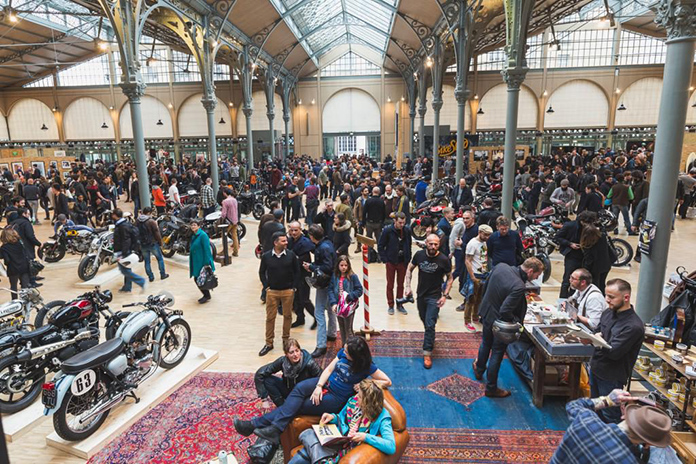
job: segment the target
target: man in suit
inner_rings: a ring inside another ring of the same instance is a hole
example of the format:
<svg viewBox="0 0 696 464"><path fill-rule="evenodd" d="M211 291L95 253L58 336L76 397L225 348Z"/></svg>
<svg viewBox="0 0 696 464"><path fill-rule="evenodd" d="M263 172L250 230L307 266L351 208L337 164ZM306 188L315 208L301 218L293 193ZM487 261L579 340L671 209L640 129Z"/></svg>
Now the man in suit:
<svg viewBox="0 0 696 464"><path fill-rule="evenodd" d="M560 298L568 298L570 291L570 276L576 270L582 267L582 263L584 255L580 245L580 239L583 227L589 224L595 224L597 221L597 214L591 211L585 210L577 216L576 220L567 222L563 226L557 233L556 238L560 246L560 251L564 258L564 274L560 292Z"/></svg>
<svg viewBox="0 0 696 464"><path fill-rule="evenodd" d="M479 307L479 315L483 326L482 339L477 358L473 363L474 373L477 380L482 381L484 373L487 369L487 381L485 395L494 398L502 398L511 395L510 391L498 388L497 381L500 367L507 345L493 336L493 323L499 319L506 322L522 322L526 313L525 282L538 278L544 271L544 264L538 258L529 258L520 266L510 266L504 263L498 264L489 275L486 285L485 292Z"/></svg>
<svg viewBox="0 0 696 464"><path fill-rule="evenodd" d="M468 187L465 179L461 178L458 185L452 190L451 197L452 208L456 211L465 206L470 205L473 201L473 195L471 189Z"/></svg>

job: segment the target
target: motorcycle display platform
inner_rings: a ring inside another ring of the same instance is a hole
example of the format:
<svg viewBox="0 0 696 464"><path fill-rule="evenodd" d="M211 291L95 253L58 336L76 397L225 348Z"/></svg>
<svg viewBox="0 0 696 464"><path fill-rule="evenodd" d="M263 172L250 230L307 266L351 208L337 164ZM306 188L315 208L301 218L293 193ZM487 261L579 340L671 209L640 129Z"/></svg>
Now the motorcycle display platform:
<svg viewBox="0 0 696 464"><path fill-rule="evenodd" d="M80 260L78 256L77 258L73 258L63 259L57 262L53 263L49 263L45 261L42 261L42 264L44 264L46 270L54 270L63 269L74 268L76 269L79 264Z"/></svg>
<svg viewBox="0 0 696 464"><path fill-rule="evenodd" d="M11 443L23 436L37 424L47 418L43 413L44 407L41 401L37 400L29 407L13 414L2 414L2 420L3 428L6 441Z"/></svg>
<svg viewBox="0 0 696 464"><path fill-rule="evenodd" d="M106 271L98 273L95 277L88 281L77 281L74 285L79 288L93 288L96 286L105 286L112 281L121 277L122 275L117 266L116 266Z"/></svg>
<svg viewBox="0 0 696 464"><path fill-rule="evenodd" d="M61 439L55 431L45 438L47 445L58 449L83 459L89 459L116 437L160 403L187 381L215 361L219 356L219 352L191 346L187 355L178 366L170 370L160 368L146 381L136 391L140 399L139 403L135 403L132 399L125 400L124 403L112 409L110 414L106 421L93 435L82 441L72 442Z"/></svg>
<svg viewBox="0 0 696 464"><path fill-rule="evenodd" d="M611 272L615 272L630 273L631 271L631 264L629 264L625 266L612 266ZM554 262L563 262L564 260L564 256L559 253L554 253L549 256L550 260Z"/></svg>

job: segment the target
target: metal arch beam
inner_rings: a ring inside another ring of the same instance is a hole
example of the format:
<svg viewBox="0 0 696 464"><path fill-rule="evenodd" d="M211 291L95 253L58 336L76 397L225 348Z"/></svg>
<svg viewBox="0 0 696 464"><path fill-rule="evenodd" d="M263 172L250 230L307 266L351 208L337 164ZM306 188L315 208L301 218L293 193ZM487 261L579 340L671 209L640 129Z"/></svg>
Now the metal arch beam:
<svg viewBox="0 0 696 464"><path fill-rule="evenodd" d="M424 50L425 49L428 54L433 47L432 43L429 47L426 43L429 38L432 40L431 34L433 30L428 26L415 19L408 16L400 12L397 12L396 15L402 19L409 27L412 31L418 38Z"/></svg>
<svg viewBox="0 0 696 464"><path fill-rule="evenodd" d="M231 0L231 3L221 23L220 22L221 26L218 31L216 35L216 41L220 43L222 32L223 34L224 27L223 27L226 22L227 22L230 15L235 5L236 7L237 0ZM216 45L214 53L214 57L217 54L218 48Z"/></svg>
<svg viewBox="0 0 696 464"><path fill-rule="evenodd" d="M417 69L420 64L421 60L419 58L419 51L414 49L407 44L399 42L398 40L393 37L390 37L390 42L394 43L402 52L410 64L413 69ZM409 56L412 54L414 56Z"/></svg>
<svg viewBox="0 0 696 464"><path fill-rule="evenodd" d="M263 29L255 34L251 38L252 47L252 52L256 50L252 58L254 63L256 62L268 40L272 34L281 23L283 23L283 18L281 17L272 24L263 28Z"/></svg>
<svg viewBox="0 0 696 464"><path fill-rule="evenodd" d="M33 52L45 47L47 45L49 45L61 40L68 35L62 33L57 35L53 38L49 39L42 43L38 43L32 46L23 49L19 51L1 58L0 59L0 64L2 64L22 57Z"/></svg>

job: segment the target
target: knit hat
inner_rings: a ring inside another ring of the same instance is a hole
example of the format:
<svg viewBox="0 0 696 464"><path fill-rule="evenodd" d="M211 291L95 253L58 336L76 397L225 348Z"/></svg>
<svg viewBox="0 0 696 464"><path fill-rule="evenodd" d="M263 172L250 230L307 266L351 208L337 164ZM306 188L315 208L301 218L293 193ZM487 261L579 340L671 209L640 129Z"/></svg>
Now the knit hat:
<svg viewBox="0 0 696 464"><path fill-rule="evenodd" d="M479 232L483 232L487 234L492 234L493 232L492 228L488 225L487 224L483 224L478 227Z"/></svg>
<svg viewBox="0 0 696 464"><path fill-rule="evenodd" d="M658 447L665 447L669 445L671 440L671 433L672 420L663 410L652 406L643 406L635 404L628 404L625 409L625 420L631 432L641 440L650 445Z"/></svg>

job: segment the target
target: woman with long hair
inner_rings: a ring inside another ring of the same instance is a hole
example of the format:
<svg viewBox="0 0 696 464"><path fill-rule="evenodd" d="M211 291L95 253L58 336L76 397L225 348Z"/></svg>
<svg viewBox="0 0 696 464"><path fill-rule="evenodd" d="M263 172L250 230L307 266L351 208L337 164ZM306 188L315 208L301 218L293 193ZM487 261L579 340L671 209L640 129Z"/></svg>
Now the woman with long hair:
<svg viewBox="0 0 696 464"><path fill-rule="evenodd" d="M0 258L2 258L6 266L7 274L10 284L12 299L17 299L18 281L23 289L30 287L30 263L23 245L21 243L19 234L13 229L9 228L4 228L0 234L0 240L3 244L0 248Z"/></svg>
<svg viewBox="0 0 696 464"><path fill-rule="evenodd" d="M593 276L593 283L604 293L606 278L613 264L616 260L616 256L610 248L605 234L597 227L593 225L586 225L583 229L580 240L580 246L583 253L583 258L582 267L588 270Z"/></svg>
<svg viewBox="0 0 696 464"><path fill-rule="evenodd" d="M330 308L336 313L342 342L353 336L353 322L356 310L359 305L359 299L363 293L363 288L358 277L352 270L349 257L344 254L338 257L329 287L328 299Z"/></svg>
<svg viewBox="0 0 696 464"><path fill-rule="evenodd" d="M336 464L355 447L363 443L370 445L388 456L396 453L396 443L390 414L384 407L384 393L382 388L372 380L366 379L358 384L357 394L350 398L339 414L324 413L319 424L335 424L343 435L348 437L352 440L340 450L336 450L321 446L321 454L326 457L323 464ZM288 464L311 464L309 453L304 447L290 460ZM301 442L315 445L317 441L314 429L310 428L300 434Z"/></svg>
<svg viewBox="0 0 696 464"><path fill-rule="evenodd" d="M254 435L279 445L280 435L297 415L321 415L325 413L339 413L355 392L355 386L370 376L379 385L386 387L391 386L391 381L387 375L376 367L372 360L372 355L366 341L359 337L351 337L334 359L324 370L319 378L308 379L297 384L281 407L250 421L234 420L234 426L237 432L244 436Z"/></svg>
<svg viewBox="0 0 696 464"><path fill-rule="evenodd" d="M209 236L200 227L200 222L194 219L190 224L192 234L190 246L189 260L190 270L190 277L197 279L200 274L202 269L206 266L210 266L213 271L215 270L214 262L211 249ZM211 299L210 290L198 287L203 295L198 301L201 304L205 303Z"/></svg>
<svg viewBox="0 0 696 464"><path fill-rule="evenodd" d="M346 255L348 254L350 245L352 242L350 235L351 228L352 226L351 221L346 220L344 213L337 213L334 217L332 228L334 232L333 237L333 243L337 256Z"/></svg>

